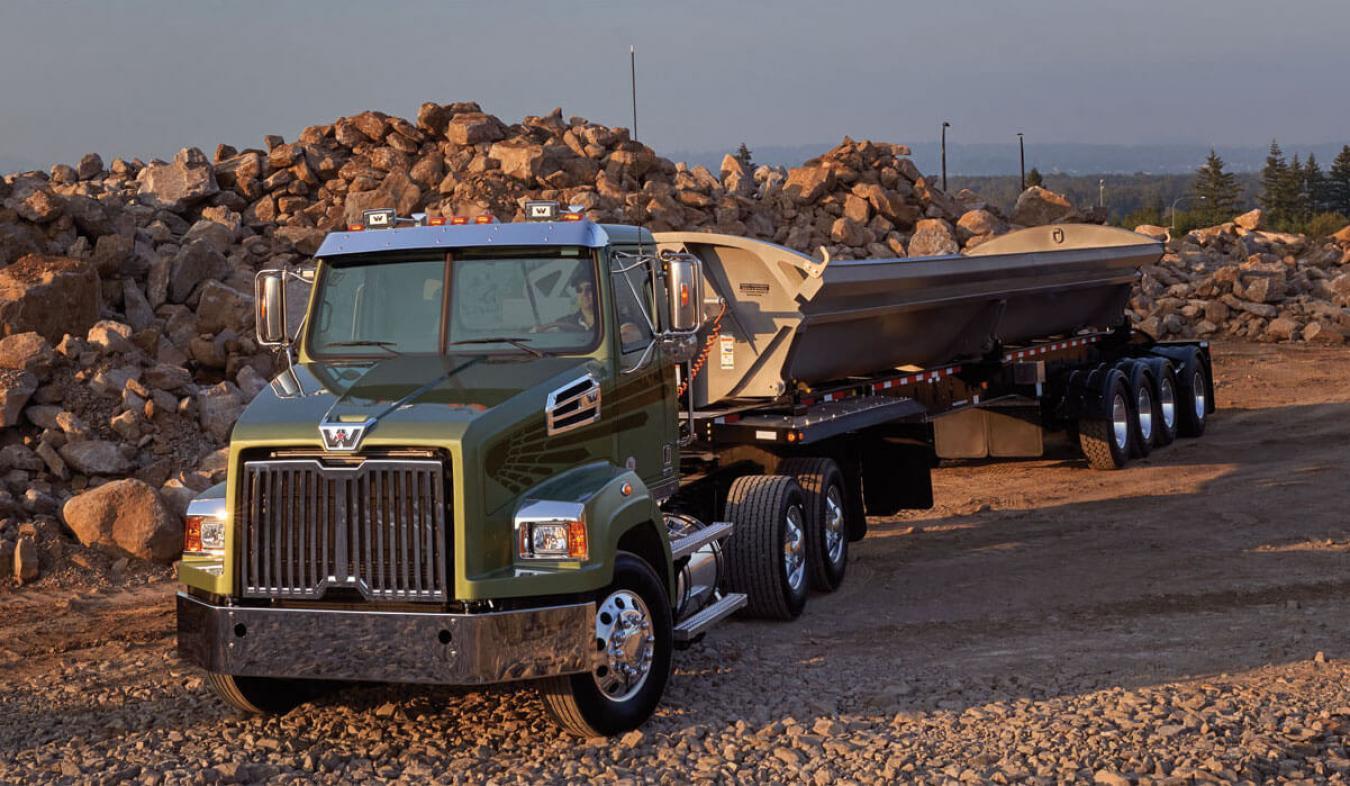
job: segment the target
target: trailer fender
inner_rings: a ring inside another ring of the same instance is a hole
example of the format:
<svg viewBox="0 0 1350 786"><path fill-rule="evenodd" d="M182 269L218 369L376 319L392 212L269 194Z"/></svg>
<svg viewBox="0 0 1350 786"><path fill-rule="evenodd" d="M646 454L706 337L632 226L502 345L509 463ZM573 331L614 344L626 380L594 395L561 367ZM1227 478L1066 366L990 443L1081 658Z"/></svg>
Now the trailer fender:
<svg viewBox="0 0 1350 786"><path fill-rule="evenodd" d="M1057 412L1058 416L1066 420L1093 419L1107 419L1111 417L1110 406L1110 393L1117 380L1129 381L1124 372L1119 368L1103 364L1089 369L1080 369L1069 372L1064 382L1062 396Z"/></svg>

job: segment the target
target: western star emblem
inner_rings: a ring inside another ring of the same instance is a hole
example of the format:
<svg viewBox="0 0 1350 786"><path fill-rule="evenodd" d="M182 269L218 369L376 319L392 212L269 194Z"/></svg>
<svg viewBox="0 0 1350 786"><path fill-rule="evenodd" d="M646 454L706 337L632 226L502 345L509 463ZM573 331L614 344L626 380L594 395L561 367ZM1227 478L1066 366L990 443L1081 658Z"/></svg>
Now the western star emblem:
<svg viewBox="0 0 1350 786"><path fill-rule="evenodd" d="M329 451L337 451L348 452L356 450L369 427L372 423L368 422L357 424L326 423L319 426L325 449Z"/></svg>

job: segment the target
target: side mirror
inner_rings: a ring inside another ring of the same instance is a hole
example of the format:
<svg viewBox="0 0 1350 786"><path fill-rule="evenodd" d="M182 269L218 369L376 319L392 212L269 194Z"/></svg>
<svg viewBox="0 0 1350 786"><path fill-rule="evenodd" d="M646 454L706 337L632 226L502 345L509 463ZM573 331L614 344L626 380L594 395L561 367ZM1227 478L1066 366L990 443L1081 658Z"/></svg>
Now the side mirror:
<svg viewBox="0 0 1350 786"><path fill-rule="evenodd" d="M677 332L694 332L702 327L703 319L702 298L703 292L701 267L697 259L685 255L672 257L666 260L667 272L667 293L669 298L670 330Z"/></svg>
<svg viewBox="0 0 1350 786"><path fill-rule="evenodd" d="M290 341L286 311L286 272L282 270L262 270L255 277L256 334L259 345L274 347L287 345Z"/></svg>

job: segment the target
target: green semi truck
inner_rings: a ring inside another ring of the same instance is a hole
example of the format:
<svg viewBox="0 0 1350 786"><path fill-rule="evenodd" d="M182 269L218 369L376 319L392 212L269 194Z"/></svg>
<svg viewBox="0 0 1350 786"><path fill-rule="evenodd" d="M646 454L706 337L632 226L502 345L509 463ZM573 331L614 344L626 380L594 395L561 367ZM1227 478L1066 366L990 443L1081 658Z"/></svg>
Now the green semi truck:
<svg viewBox="0 0 1350 786"><path fill-rule="evenodd" d="M202 668L220 698L247 712L284 712L335 681L455 684L534 683L560 726L579 735L610 735L641 725L660 703L676 650L695 645L712 626L734 614L787 621L800 615L811 591L830 592L845 579L849 544L865 535L868 516L932 506L931 468L938 459L1040 455L1046 432L1067 431L1093 468L1113 469L1180 436L1199 436L1214 406L1209 348L1201 342L1158 343L1130 330L1122 314L1138 268L1162 254L1156 241L1121 230L1084 226L1032 228L986 243L967 256L862 261L817 259L762 241L705 233L653 233L639 227L594 223L551 202L530 202L522 222L367 211L362 223L328 235L310 265L257 274L257 339L285 353L285 368L239 417L230 442L228 478L189 506L177 604L179 653Z"/></svg>

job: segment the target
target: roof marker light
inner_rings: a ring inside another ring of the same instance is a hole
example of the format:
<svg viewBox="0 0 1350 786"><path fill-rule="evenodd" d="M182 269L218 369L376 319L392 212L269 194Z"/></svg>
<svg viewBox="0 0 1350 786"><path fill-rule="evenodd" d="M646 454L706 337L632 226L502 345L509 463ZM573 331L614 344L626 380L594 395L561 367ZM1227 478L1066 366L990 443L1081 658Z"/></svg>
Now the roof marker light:
<svg viewBox="0 0 1350 786"><path fill-rule="evenodd" d="M362 217L365 228L370 229L378 228L381 229L392 229L395 225L397 218L395 210L390 208L365 210Z"/></svg>
<svg viewBox="0 0 1350 786"><path fill-rule="evenodd" d="M365 228L363 224L356 223L352 223L347 225L347 230L354 232L361 231Z"/></svg>
<svg viewBox="0 0 1350 786"><path fill-rule="evenodd" d="M455 216L450 219L450 224L454 226L461 226L466 224L470 221L467 216Z"/></svg>
<svg viewBox="0 0 1350 786"><path fill-rule="evenodd" d="M483 214L474 218L474 224L489 224L494 223L495 219L491 214Z"/></svg>
<svg viewBox="0 0 1350 786"><path fill-rule="evenodd" d="M446 224L447 219L443 216L429 216L427 219L427 226L442 226Z"/></svg>
<svg viewBox="0 0 1350 786"><path fill-rule="evenodd" d="M579 213L564 213L559 216L559 220L566 222L577 222L583 220L584 216Z"/></svg>

